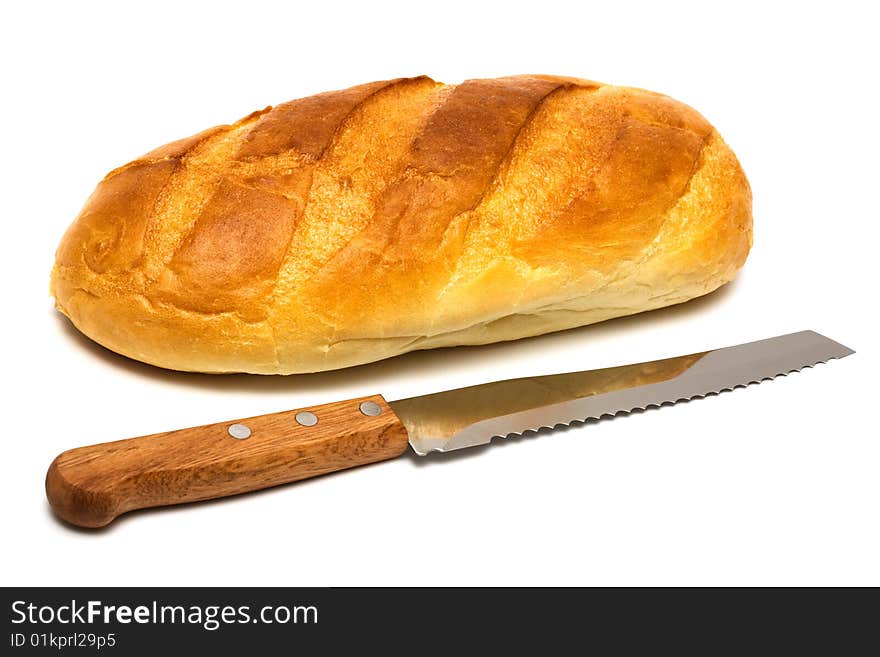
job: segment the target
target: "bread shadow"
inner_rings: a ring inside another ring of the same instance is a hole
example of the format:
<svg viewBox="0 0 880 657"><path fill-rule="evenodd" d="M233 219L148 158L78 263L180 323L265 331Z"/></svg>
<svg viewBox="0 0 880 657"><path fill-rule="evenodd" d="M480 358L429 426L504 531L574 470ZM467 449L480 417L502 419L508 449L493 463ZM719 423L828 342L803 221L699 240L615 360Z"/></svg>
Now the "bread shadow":
<svg viewBox="0 0 880 657"><path fill-rule="evenodd" d="M331 392L344 382L347 386L363 384L380 393L382 380L416 378L423 375L465 367L476 359L500 362L515 359L519 349L531 350L569 345L582 349L593 339L603 339L609 335L621 335L651 326L659 330L691 315L707 312L729 298L737 285L735 281L709 294L681 304L599 323L514 341L477 346L461 346L413 352L382 361L328 372L295 375L205 374L167 370L129 359L94 342L82 334L60 313L52 311L70 343L89 352L99 360L123 373L138 376L160 384L227 391L263 394L324 390ZM83 534L104 535L135 521L157 514L185 512L194 508L235 503L278 492L275 487L228 497L170 506L138 510L125 514L105 527L94 529L77 527L57 518L46 503L46 510L58 525ZM447 453L433 453L421 458L409 449L403 457L415 468L430 467L481 456L491 447L497 448L568 431L573 427L560 426L525 432L521 435L494 439L491 444ZM308 486L327 478L362 469L354 468L295 483L281 488ZM642 413L638 408L630 414L572 423L572 426L590 425ZM381 462L361 467L380 467Z"/></svg>
<svg viewBox="0 0 880 657"><path fill-rule="evenodd" d="M519 349L531 350L577 344L577 349L582 349L594 339L603 339L610 334L619 335L639 330L648 325L654 325L659 331L686 316L707 312L722 303L734 293L737 282L733 281L707 295L676 305L561 331L512 341L473 346L448 347L412 352L381 361L330 371L297 375L207 374L168 370L136 361L116 353L94 342L78 331L69 320L60 313L52 311L71 344L88 351L99 360L123 373L140 377L160 384L232 392L249 392L263 395L275 393L289 394L303 389L312 392L338 388L343 381L348 386L369 385L373 388L387 380L409 379L462 368L479 358L488 362L508 362L516 359Z"/></svg>

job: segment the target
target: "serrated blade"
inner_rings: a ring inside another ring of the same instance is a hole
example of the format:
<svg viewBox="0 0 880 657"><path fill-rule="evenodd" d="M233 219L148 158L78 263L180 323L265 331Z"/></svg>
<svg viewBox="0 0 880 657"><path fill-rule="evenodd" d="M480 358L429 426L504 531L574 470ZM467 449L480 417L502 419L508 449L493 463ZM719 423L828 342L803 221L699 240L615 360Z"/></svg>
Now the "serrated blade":
<svg viewBox="0 0 880 657"><path fill-rule="evenodd" d="M847 357L855 351L812 331L803 331L745 344L655 361L597 370L505 380L395 401L389 403L408 430L410 443L416 453L423 455L433 451L448 451L490 443L493 438L583 421L698 398L784 375L831 359Z"/></svg>

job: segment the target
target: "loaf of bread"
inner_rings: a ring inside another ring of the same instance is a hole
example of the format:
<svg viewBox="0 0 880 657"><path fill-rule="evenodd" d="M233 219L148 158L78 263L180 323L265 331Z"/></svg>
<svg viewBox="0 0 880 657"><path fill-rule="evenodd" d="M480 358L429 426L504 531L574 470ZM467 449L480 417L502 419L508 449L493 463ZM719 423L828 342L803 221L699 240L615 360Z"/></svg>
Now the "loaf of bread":
<svg viewBox="0 0 880 657"><path fill-rule="evenodd" d="M284 103L162 147L110 172L96 189L58 247L50 288L59 308L82 333L115 352L165 368L206 372L298 373L352 366L419 349L510 340L574 327L681 302L710 292L732 279L750 251L752 225L750 188L735 156L711 125L692 108L657 93L570 78L529 75L445 85L423 77L376 82Z"/></svg>

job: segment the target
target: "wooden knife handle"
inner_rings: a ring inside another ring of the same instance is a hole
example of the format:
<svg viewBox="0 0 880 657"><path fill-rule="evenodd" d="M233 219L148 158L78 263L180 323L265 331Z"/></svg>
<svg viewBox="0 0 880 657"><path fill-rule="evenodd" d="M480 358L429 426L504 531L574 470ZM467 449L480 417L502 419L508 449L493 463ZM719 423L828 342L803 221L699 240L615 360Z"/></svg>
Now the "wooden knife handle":
<svg viewBox="0 0 880 657"><path fill-rule="evenodd" d="M383 398L379 395L83 447L63 452L51 463L46 480L47 497L56 514L67 522L84 527L102 527L121 514L131 510L221 497L257 490L399 456L405 451L409 440L405 428Z"/></svg>

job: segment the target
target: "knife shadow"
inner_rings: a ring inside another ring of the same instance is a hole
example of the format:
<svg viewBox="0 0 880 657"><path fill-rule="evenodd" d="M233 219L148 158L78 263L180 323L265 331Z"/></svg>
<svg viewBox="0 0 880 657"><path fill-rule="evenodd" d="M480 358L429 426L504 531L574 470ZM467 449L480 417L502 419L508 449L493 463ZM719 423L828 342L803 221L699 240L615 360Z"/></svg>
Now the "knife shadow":
<svg viewBox="0 0 880 657"><path fill-rule="evenodd" d="M352 474L363 468L382 466L385 462L382 461L334 472L296 482L224 497L193 502L135 510L123 514L104 527L94 528L81 527L69 523L55 515L47 501L44 501L45 512L50 515L55 523L67 530L86 535L98 536L107 534L137 519L145 519L152 515L180 513L220 505L240 503L266 495L277 493L286 488L316 485L325 479ZM563 434L578 427L608 422L631 415L637 415L656 410L656 406L645 409L638 409L612 416L605 416L599 419L590 418L585 421L572 421L569 425L525 431L520 435L512 435L502 438L497 437L489 444L448 452L433 452L423 457L408 449L403 457L415 468L436 466L482 455L491 448L495 449L546 436L550 434ZM688 399L678 403L687 403Z"/></svg>
<svg viewBox="0 0 880 657"><path fill-rule="evenodd" d="M325 480L355 472L363 468L379 466L386 462L381 461L324 474L306 479L276 486L216 498L170 505L139 509L125 512L103 527L92 528L75 525L64 520L55 514L47 500L43 499L44 510L56 525L62 527L66 530L85 535L99 536L108 534L124 526L130 521L147 520L150 516L180 513L218 506L245 503L265 495L280 494L284 489L296 489L306 486L316 485ZM291 495L295 490L289 490Z"/></svg>
<svg viewBox="0 0 880 657"><path fill-rule="evenodd" d="M130 359L101 346L78 331L68 319L59 312L51 311L71 345L89 352L103 363L126 373L167 385L260 394L277 393L293 393L299 390L331 392L343 382L348 386L368 386L381 391L381 381L406 379L453 370L473 363L476 358L491 362L509 362L516 359L517 350L571 345L581 349L594 338L604 338L609 335L620 335L654 325L659 329L690 315L705 313L727 300L737 286L738 279L704 296L676 305L575 328L517 340L481 345L449 347L411 352L381 361L330 371L294 375L208 374L168 370Z"/></svg>

